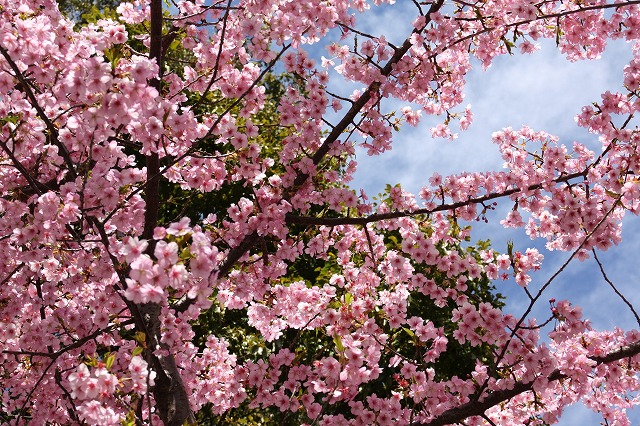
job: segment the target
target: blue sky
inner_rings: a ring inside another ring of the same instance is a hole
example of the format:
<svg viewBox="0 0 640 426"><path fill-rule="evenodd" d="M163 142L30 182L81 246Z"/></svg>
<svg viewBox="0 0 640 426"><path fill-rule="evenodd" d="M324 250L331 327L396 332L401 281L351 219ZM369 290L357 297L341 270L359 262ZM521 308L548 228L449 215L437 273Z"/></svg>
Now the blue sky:
<svg viewBox="0 0 640 426"><path fill-rule="evenodd" d="M600 94L607 90L622 90L622 69L631 58L631 46L624 42L611 43L602 58L595 61L569 62L556 50L553 42L542 43L542 49L531 55L516 54L497 58L486 72L476 63L468 78L465 103L471 103L475 122L467 132L459 132L459 138L453 142L431 139L429 128L440 120L426 120L417 129L406 126L395 137L393 150L377 157L367 157L364 152L358 152L359 169L351 186L355 189L364 188L370 196L382 192L387 183L401 183L406 190L417 193L435 171L443 175L465 171L502 170L502 161L496 146L491 143L491 133L506 127L519 128L524 125L560 136L562 142L570 146L575 139L598 151L600 145L596 137L577 127L574 118L584 105L600 100ZM632 314L605 283L594 260L573 262L548 289L532 315L544 319L549 315L548 298L567 299L583 308L584 316L592 321L594 328L601 330L617 327L629 329L638 327ZM599 254L609 277L626 297L640 307L640 294L636 288L640 275L636 264L640 246L640 220L634 216L627 216L621 245ZM516 248L538 247L545 256L542 270L535 274L530 286L534 291L551 276L568 257L569 253L545 251L543 241L531 241L522 231L504 230L499 223L511 205L506 205L488 217L491 223L478 225L472 234L475 239L491 239L494 247L504 253L507 240L514 240ZM384 34L391 42L400 43L408 33L413 16L411 2L401 2L391 7L385 7L359 20L357 27L376 36ZM517 315L522 313L527 300L520 288L513 282L497 282L498 290L507 296L507 312ZM600 416L578 405L567 409L559 425L600 424ZM334 82L332 89L341 94L349 93L346 85ZM640 413L634 413L631 418L633 424L640 424Z"/></svg>

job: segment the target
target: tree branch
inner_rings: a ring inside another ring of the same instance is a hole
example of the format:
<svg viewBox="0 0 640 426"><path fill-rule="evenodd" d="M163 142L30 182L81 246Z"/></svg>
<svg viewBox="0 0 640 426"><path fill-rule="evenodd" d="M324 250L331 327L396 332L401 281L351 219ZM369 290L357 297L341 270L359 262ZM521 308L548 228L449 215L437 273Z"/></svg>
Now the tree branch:
<svg viewBox="0 0 640 426"><path fill-rule="evenodd" d="M597 263L602 275L604 279L609 285L613 290L630 309L634 316L639 326L640 326L640 317L633 306L626 297L622 294L608 277L605 272L604 267L600 261L597 255L595 248L591 250Z"/></svg>
<svg viewBox="0 0 640 426"><path fill-rule="evenodd" d="M364 217L343 217L333 218L325 217L303 216L297 215L290 213L286 215L286 223L291 224L318 225L332 226L343 225L364 225L368 223L384 220L393 219L412 216L452 210L472 204L480 204L495 199L506 197L519 192L532 191L543 188L544 184L529 185L525 190L518 188L513 188L501 192L497 192L478 197L473 197L466 200L452 203L444 203L432 209L418 209L410 211L399 211L393 212L372 214ZM565 175L551 181L557 183L567 182L572 179L586 176L587 171Z"/></svg>
<svg viewBox="0 0 640 426"><path fill-rule="evenodd" d="M68 173L73 180L77 177L73 161L65 145L59 141L57 128L39 104L31 88L31 84L25 77L15 62L4 47L0 45L0 52L7 62L13 71L16 79L20 82L21 87L33 108L35 109L38 116L46 125L51 143L57 147L67 167Z"/></svg>
<svg viewBox="0 0 640 426"><path fill-rule="evenodd" d="M157 375L153 393L157 405L158 413L163 422L167 426L181 426L195 423L195 418L190 406L189 397L172 353L168 351L167 355L160 355L155 353L156 349L169 349L166 344L161 343L161 305L157 303L136 304L142 324L139 324L145 332L149 343L145 353L148 363L152 365ZM160 198L159 186L161 174L159 156L157 152L153 152L146 157L147 173L147 181L145 185L145 210L144 229L142 237L148 241L147 254L154 258L154 246L153 233L158 221ZM151 0L151 6L150 17L151 21L149 58L157 63L159 69L157 78L153 79L149 84L161 93L162 87L162 75L163 71L162 44L163 12L162 0ZM156 150L160 147L161 140L157 140Z"/></svg>
<svg viewBox="0 0 640 426"><path fill-rule="evenodd" d="M493 407L518 395L533 389L534 382L518 382L510 389L495 391L483 397L482 401L476 400L448 410L429 422L423 423L414 423L414 426L440 426L458 423L469 417L483 415L485 411ZM603 364L607 364L640 354L640 340L601 357L588 357L599 365ZM555 369L548 377L548 381L551 382L570 377L562 372L560 369Z"/></svg>
<svg viewBox="0 0 640 426"><path fill-rule="evenodd" d="M380 83L374 82L368 88L360 97L357 101L354 102L349 110L332 130L316 153L312 156L312 161L316 166L327 154L331 145L349 125L355 118L365 105L371 98L371 92L378 88ZM228 274L239 259L249 250L255 245L258 240L258 234L254 232L243 239L239 245L230 250L217 272L219 277L223 277ZM391 72L394 66L408 51L412 47L411 37L407 37L402 46L396 50L394 54L383 68L381 73L387 77ZM295 191L308 179L309 174L299 174L295 180L292 188L285 197L291 197ZM193 303L194 299L186 299L181 303L173 307L176 311L183 312ZM440 8L445 0L437 0L430 8L429 13L436 12ZM414 29L412 33L423 31L424 27L420 29ZM223 115L218 118L219 121ZM428 19L425 28L429 21Z"/></svg>

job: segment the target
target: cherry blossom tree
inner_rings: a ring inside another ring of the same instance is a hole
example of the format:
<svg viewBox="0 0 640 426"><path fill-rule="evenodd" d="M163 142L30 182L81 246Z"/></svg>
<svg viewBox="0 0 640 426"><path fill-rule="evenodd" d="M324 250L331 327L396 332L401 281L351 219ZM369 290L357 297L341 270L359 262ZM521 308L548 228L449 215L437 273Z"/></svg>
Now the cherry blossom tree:
<svg viewBox="0 0 640 426"><path fill-rule="evenodd" d="M602 414L606 424L629 425L625 410L637 404L640 330L595 331L571 302L551 300L548 317L537 320L529 314L567 263L592 257L620 242L623 216L640 212L638 133L633 118L640 105L640 10L637 1L416 1L413 29L399 46L357 28L362 14L373 13L382 1L317 1L243 0L178 2L170 11L159 1L122 3L113 19L103 19L76 30L51 0L0 0L0 323L1 412L8 424L191 424L203 407L220 416L243 404L298 414L309 424L490 424L548 424L556 422L565 406L579 400ZM428 116L442 117L432 136L453 138L453 125L465 130L472 122L472 111L460 106L472 57L485 65L516 47L530 53L539 39L552 38L569 60L594 59L612 38L633 42L635 56L625 68L620 89L583 108L576 121L597 139L567 146L545 131L502 129L491 136L505 160L505 170L431 177L417 196L393 186L379 203L346 187L356 169L356 146L369 155L382 155L392 147L394 134ZM503 254L483 245L466 251L470 223L488 220L497 202L514 207L501 223L547 241L547 248L571 253L565 265L542 284L533 272L545 266L538 250L511 247ZM194 333L206 314L239 311L269 351L238 358L222 335ZM476 292L492 280L512 277L528 296L529 307L517 315L503 312ZM170 183L193 195L214 194L226 201L201 214L166 216ZM482 348L472 368L462 376L443 375L440 361L462 347ZM280 69L292 74L275 104L268 94L269 75ZM340 77L360 87L348 93L335 93L330 83ZM448 327L422 304L443 308ZM318 262L317 274L299 274L296 268ZM634 306L609 282L637 319Z"/></svg>

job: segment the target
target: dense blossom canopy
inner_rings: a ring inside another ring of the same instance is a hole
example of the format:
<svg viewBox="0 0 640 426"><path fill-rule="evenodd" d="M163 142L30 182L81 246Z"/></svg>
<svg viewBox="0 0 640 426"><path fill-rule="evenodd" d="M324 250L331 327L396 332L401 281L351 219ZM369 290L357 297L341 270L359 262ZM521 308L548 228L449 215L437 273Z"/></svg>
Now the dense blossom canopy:
<svg viewBox="0 0 640 426"><path fill-rule="evenodd" d="M0 0L0 418L9 424L185 424L206 407L215 416L244 404L298 414L310 425L554 424L565 406L580 400L600 413L609 425L629 425L624 411L639 402L640 330L595 332L568 301L552 301L548 318L530 319L531 306L542 301L549 282L529 291L533 271L544 266L537 249L464 251L467 221L484 220L497 201L514 207L501 223L547 241L547 247L583 260L620 242L623 215L640 213L640 138L634 117L640 109L640 2L596 0L455 0L415 1L413 29L400 46L358 29L358 22L384 2L380 0L211 0L180 1L164 12L162 0L123 2L112 16L81 27L63 17L53 0ZM598 58L609 40L625 39L635 46L617 93L607 92L577 115L577 124L592 133L599 146L587 141L567 146L545 131L504 129L491 135L504 159L505 170L431 177L416 196L394 186L380 203L344 187L356 170L355 149L377 156L392 148L394 133L429 116L441 117L432 136L449 138L472 123L472 112L462 104L466 77L474 57L484 66L515 48L531 53L544 37L553 40L569 61ZM197 342L194 328L207 313L240 310L271 352L238 358L224 337L208 333ZM477 283L511 276L529 294L530 306L521 316L506 315L496 305L477 299ZM169 199L164 184L192 195L230 194L201 215L161 216ZM456 344L487 349L467 374L446 376L436 366ZM448 308L451 330L410 305L417 299ZM293 270L298 260L332 267L332 274L311 280ZM267 83L272 72L289 74L275 103ZM346 79L359 87L348 94L328 90L332 78ZM379 377L394 377L384 388L371 386ZM547 343L541 341L540 329L549 331Z"/></svg>

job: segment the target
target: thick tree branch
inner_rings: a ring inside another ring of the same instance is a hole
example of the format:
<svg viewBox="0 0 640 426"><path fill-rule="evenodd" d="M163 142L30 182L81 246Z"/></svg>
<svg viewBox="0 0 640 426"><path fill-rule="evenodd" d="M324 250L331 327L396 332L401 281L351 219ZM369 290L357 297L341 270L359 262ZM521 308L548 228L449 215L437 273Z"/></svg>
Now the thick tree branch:
<svg viewBox="0 0 640 426"><path fill-rule="evenodd" d="M168 351L166 355L155 354L156 349L169 349L166 344L161 343L161 305L156 302L136 305L139 317L142 321L142 329L147 334L148 346L146 353L147 361L153 368L157 375L153 393L157 405L158 413L163 422L167 426L181 426L195 423L195 418L190 406L189 397L172 353ZM155 151L146 156L147 176L147 181L145 185L145 212L143 238L150 241L146 253L153 257L155 245L153 238L153 233L158 221L160 202L160 195L159 186L161 174L159 156ZM151 21L149 58L158 64L158 76L149 83L161 93L163 67L162 48L163 37L162 33L163 21L162 0L151 0L151 8L150 17ZM162 140L157 140L156 150L160 145Z"/></svg>
<svg viewBox="0 0 640 426"><path fill-rule="evenodd" d="M539 15L532 19L528 19L518 20L505 25L497 26L487 26L483 25L483 29L472 33L458 39L442 47L439 51L432 54L429 58L432 59L436 57L440 51L445 51L456 45L473 39L481 35L503 28L505 29L514 28L539 20L556 18L558 19L563 17L593 10L617 9L639 4L640 4L640 0L630 0L622 2L607 4L602 4L590 6L581 6L577 9L567 10L560 12Z"/></svg>
<svg viewBox="0 0 640 426"><path fill-rule="evenodd" d="M458 423L469 417L483 415L485 411L520 394L533 390L533 382L524 383L518 381L511 389L495 391L483 397L482 401L473 401L448 410L429 422L423 423L414 423L414 426L440 426ZM640 354L640 341L628 345L620 348L604 356L598 357L588 357L599 365L611 363ZM557 368L548 377L548 381L551 382L570 377Z"/></svg>
<svg viewBox="0 0 640 426"><path fill-rule="evenodd" d="M77 340L73 343L61 348L57 351L53 352L22 351L4 350L0 352L0 353L17 356L42 357L50 358L54 360L65 353L77 348L79 348L89 341L94 339L103 334L108 333L118 328L135 323L133 320L127 320L115 325L109 326L108 328L100 329L84 337Z"/></svg>
<svg viewBox="0 0 640 426"><path fill-rule="evenodd" d="M332 130L316 153L312 157L313 163L317 165L328 153L331 145L353 121L371 98L371 93L379 87L379 83L373 82L358 100L354 102L349 110ZM226 258L217 271L219 277L223 277L230 272L233 267L243 255L255 245L259 238L257 232L246 236L240 244L229 251ZM411 37L407 37L402 46L396 50L394 54L383 68L381 73L387 77L391 72L394 66L408 51L412 47ZM291 197L300 186L304 184L310 175L306 174L301 174L295 179L293 187L288 193L286 197ZM193 303L193 299L188 299L173 308L179 312L186 310ZM439 0L432 4L429 13L436 12L440 8L445 0ZM424 28L414 30L411 34L422 31Z"/></svg>
<svg viewBox="0 0 640 426"><path fill-rule="evenodd" d="M352 105L349 110L337 124L332 129L321 146L312 158L314 164L318 165L322 159L326 156L331 146L353 121L371 99L373 93L375 93L380 86L380 82L373 82L369 86ZM394 66L400 61L413 45L411 39L414 34L418 34L427 26L431 19L427 18L426 22L422 28L414 29L411 36L407 37L402 45L396 49L393 55L381 70L381 76L388 77L391 73ZM426 16L429 17L431 13L437 12L442 6L445 0L437 0L431 6ZM300 174L294 182L294 188L301 186L310 177L306 174Z"/></svg>
<svg viewBox="0 0 640 426"><path fill-rule="evenodd" d="M159 208L159 200L160 165L158 153L153 152L146 157L147 173L147 181L145 187L145 202L146 204L143 237L151 242L154 230L157 225ZM162 58L162 27L163 23L162 10L162 0L151 0L151 18L150 47L149 56L151 60L155 60L158 66L158 77L153 79L149 84L160 92L161 88L162 72L163 63ZM162 141L155 141L158 145ZM149 247L154 246L150 242Z"/></svg>
<svg viewBox="0 0 640 426"><path fill-rule="evenodd" d="M301 216L291 213L286 215L286 223L291 224L318 225L332 226L343 225L362 225L383 220L394 219L444 211L450 211L473 204L480 204L492 200L509 196L524 191L520 188L513 188L500 192L491 193L483 196L470 198L466 200L452 203L444 203L431 209L418 209L410 211L401 211L373 214L362 217L339 217L335 218L307 216ZM587 171L565 175L553 180L553 182L558 183L567 182L572 179L580 177L586 176ZM543 188L543 183L527 186L526 191L532 191Z"/></svg>

